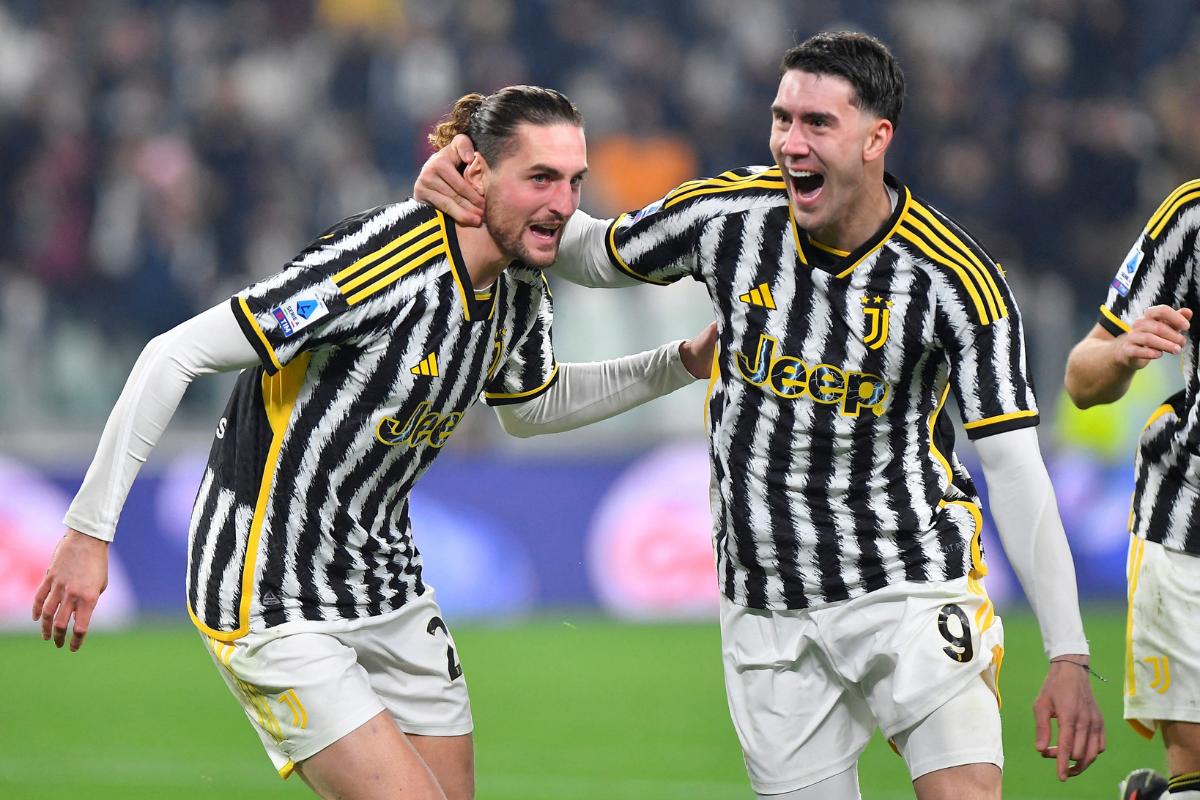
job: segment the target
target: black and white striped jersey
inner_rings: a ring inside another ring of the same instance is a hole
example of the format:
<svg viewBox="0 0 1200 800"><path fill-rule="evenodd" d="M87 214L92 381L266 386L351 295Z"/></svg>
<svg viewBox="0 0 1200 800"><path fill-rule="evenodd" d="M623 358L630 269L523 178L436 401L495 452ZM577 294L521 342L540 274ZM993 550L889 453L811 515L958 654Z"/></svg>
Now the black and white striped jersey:
<svg viewBox="0 0 1200 800"><path fill-rule="evenodd" d="M1181 355L1185 389L1167 400L1154 412L1141 435L1136 462L1136 479L1130 529L1138 536L1172 549L1200 555L1200 383L1197 344L1200 327L1194 319ZM1161 304L1200 311L1200 288L1197 274L1200 258L1200 180L1191 181L1174 190L1156 211L1119 268L1100 311L1099 323L1114 336L1122 335L1150 307Z"/></svg>
<svg viewBox="0 0 1200 800"><path fill-rule="evenodd" d="M897 201L894 212L878 233L851 254L814 242L794 221L780 169L755 166L683 184L661 200L635 213L621 216L606 230L608 256L617 270L658 285L689 276L706 284L719 324L719 347L706 407L710 437L715 545L722 590L731 601L754 608L801 609L864 594L899 581L943 581L985 570L980 543L981 513L975 487L953 453L953 425L941 411L952 387L970 438L1038 424L1037 408L1027 372L1020 320L1001 268L959 226L888 177Z"/></svg>
<svg viewBox="0 0 1200 800"><path fill-rule="evenodd" d="M463 414L481 395L491 404L523 401L546 391L558 376L550 339L551 301L542 273L514 263L487 292L476 292L463 262L452 221L425 205L412 201L374 209L344 221L314 241L279 273L233 296L233 312L263 363L241 373L219 426L191 519L187 598L194 621L207 635L224 640L290 622L344 619L384 613L425 592L408 510L408 492L452 434Z"/></svg>

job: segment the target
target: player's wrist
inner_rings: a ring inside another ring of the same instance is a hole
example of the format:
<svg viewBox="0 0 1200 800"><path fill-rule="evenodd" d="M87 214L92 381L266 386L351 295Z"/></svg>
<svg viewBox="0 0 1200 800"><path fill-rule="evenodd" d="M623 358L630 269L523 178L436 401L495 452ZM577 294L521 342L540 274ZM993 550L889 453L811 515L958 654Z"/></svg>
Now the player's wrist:
<svg viewBox="0 0 1200 800"><path fill-rule="evenodd" d="M1077 665L1086 669L1090 667L1090 656L1085 654L1063 654L1050 659L1051 664L1063 662Z"/></svg>

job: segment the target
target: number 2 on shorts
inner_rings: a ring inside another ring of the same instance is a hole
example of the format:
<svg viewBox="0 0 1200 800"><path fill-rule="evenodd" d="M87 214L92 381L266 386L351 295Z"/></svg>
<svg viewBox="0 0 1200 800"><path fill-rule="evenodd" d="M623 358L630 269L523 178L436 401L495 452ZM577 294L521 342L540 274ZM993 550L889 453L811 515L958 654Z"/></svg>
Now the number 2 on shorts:
<svg viewBox="0 0 1200 800"><path fill-rule="evenodd" d="M456 654L452 644L447 644L447 650L448 672L451 681L455 680L463 674L463 670L457 660ZM427 633L434 635L439 630L449 638L448 630L443 620L438 616L434 616L429 622L427 626Z"/></svg>
<svg viewBox="0 0 1200 800"><path fill-rule="evenodd" d="M961 607L955 604L947 604L941 608L938 619L938 629L940 634L950 644L942 650L947 656L958 662L969 662L973 656L973 648L968 617ZM960 634L952 632L949 621L951 617L957 618Z"/></svg>

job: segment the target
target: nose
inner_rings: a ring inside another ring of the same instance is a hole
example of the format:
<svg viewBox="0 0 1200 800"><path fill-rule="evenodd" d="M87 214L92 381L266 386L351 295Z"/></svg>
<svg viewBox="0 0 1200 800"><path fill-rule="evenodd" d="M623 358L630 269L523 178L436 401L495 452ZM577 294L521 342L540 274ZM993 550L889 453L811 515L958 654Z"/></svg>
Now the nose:
<svg viewBox="0 0 1200 800"><path fill-rule="evenodd" d="M547 207L548 211L559 216L564 219L569 217L577 210L579 203L579 194L575 186L569 181L561 181L556 184L552 193Z"/></svg>
<svg viewBox="0 0 1200 800"><path fill-rule="evenodd" d="M810 146L806 136L802 125L794 124L788 130L782 143L782 152L787 155L800 157L807 156L810 151Z"/></svg>

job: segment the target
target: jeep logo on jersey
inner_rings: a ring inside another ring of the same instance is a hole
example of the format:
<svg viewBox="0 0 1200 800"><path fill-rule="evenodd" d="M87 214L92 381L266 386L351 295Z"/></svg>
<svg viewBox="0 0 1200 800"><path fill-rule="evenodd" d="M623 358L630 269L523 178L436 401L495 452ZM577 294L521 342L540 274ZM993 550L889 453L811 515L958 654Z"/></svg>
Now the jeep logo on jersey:
<svg viewBox="0 0 1200 800"><path fill-rule="evenodd" d="M734 353L737 368L743 379L752 385L765 387L781 398L796 399L807 396L815 402L828 405L841 404L840 414L856 418L864 407L881 416L888 393L888 384L878 375L844 370L834 365L818 364L810 367L799 358L777 353L778 343L776 339L761 333L756 353L751 357L739 352Z"/></svg>
<svg viewBox="0 0 1200 800"><path fill-rule="evenodd" d="M880 348L887 340L892 302L878 295L865 295L860 299L867 324L864 342L869 348L875 350Z"/></svg>
<svg viewBox="0 0 1200 800"><path fill-rule="evenodd" d="M407 421L403 423L397 419L384 416L376 426L375 435L380 442L390 446L402 445L417 446L423 442L434 448L441 448L451 436L456 426L463 416L462 412L453 412L443 415L431 410L431 402L423 401L417 407Z"/></svg>

